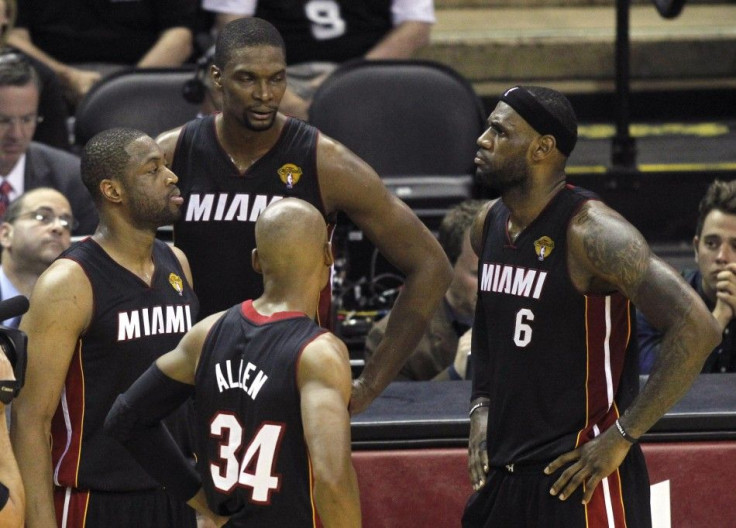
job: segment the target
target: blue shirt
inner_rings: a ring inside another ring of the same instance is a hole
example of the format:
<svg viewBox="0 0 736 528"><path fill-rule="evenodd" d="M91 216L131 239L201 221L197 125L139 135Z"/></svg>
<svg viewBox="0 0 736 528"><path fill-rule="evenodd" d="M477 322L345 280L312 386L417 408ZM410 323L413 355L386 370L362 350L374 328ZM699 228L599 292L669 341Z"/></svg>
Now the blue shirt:
<svg viewBox="0 0 736 528"><path fill-rule="evenodd" d="M722 341L707 358L701 371L703 373L713 373L736 372L736 344L733 339L736 328L736 320L731 320L724 331ZM649 374L658 355L663 334L649 323L641 312L637 312L637 336L639 347L639 362L641 374ZM707 299L702 287L702 276L699 270L684 270L681 274L686 281L695 289L710 311L714 309L714 303Z"/></svg>
<svg viewBox="0 0 736 528"><path fill-rule="evenodd" d="M10 299L21 294L4 273L2 266L0 266L0 300ZM20 322L21 315L11 318L1 322L1 324L8 327L17 328Z"/></svg>

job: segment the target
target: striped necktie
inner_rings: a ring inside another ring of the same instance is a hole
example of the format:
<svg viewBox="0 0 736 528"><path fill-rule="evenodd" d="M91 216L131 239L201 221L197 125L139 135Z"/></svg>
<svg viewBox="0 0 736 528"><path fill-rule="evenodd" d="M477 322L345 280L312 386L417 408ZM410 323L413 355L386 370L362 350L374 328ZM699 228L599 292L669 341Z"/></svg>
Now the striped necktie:
<svg viewBox="0 0 736 528"><path fill-rule="evenodd" d="M0 219L4 214L6 209L10 201L10 194L13 189L12 185L6 180L3 180L0 184Z"/></svg>

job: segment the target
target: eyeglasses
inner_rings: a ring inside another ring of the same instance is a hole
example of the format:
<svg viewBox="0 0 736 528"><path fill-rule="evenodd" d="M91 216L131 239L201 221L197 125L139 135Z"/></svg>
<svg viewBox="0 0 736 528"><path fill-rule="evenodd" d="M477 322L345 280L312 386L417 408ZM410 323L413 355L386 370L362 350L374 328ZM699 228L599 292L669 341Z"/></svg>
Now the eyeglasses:
<svg viewBox="0 0 736 528"><path fill-rule="evenodd" d="M27 114L29 115L13 117L0 115L0 131L8 131L16 121L22 128L30 128L37 125L43 121L43 117L36 114Z"/></svg>
<svg viewBox="0 0 736 528"><path fill-rule="evenodd" d="M0 53L0 65L4 65L29 64L25 57L19 53L9 52Z"/></svg>
<svg viewBox="0 0 736 528"><path fill-rule="evenodd" d="M57 215L49 208L42 207L35 211L23 213L13 217L5 219L5 222L11 223L17 219L27 217L32 219L44 225L52 225L57 219L64 230L72 231L78 227L78 221L72 217L72 215L65 214Z"/></svg>

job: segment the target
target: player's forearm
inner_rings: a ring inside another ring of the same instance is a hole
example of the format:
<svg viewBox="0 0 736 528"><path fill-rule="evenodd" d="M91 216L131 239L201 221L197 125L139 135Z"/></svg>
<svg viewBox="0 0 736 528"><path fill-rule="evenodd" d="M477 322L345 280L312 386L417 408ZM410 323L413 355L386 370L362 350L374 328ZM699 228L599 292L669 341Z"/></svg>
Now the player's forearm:
<svg viewBox="0 0 736 528"><path fill-rule="evenodd" d="M639 437L652 427L689 389L701 370L704 361L721 339L717 323L706 310L699 310L697 306L685 314L665 331L660 347L659 356L645 386L620 421L630 436Z"/></svg>
<svg viewBox="0 0 736 528"><path fill-rule="evenodd" d="M315 481L315 501L322 524L325 528L340 527L361 527L361 515L359 494L357 480L354 470L350 466L350 470L345 473L344 477L331 483L323 481Z"/></svg>
<svg viewBox="0 0 736 528"><path fill-rule="evenodd" d="M26 497L26 528L46 528L56 526L53 496L53 488L51 455L48 440L50 430L46 427L35 427L31 424L24 425L22 421L28 421L28 416L18 420L14 415L11 438L24 488Z"/></svg>
<svg viewBox="0 0 736 528"><path fill-rule="evenodd" d="M374 352L366 362L360 377L376 396L380 394L390 382L394 380L409 356L413 352L420 340L432 315L417 311L417 299L413 298L415 293L408 290L406 286L397 299L390 313L385 333ZM430 300L436 305L442 297Z"/></svg>
<svg viewBox="0 0 736 528"><path fill-rule="evenodd" d="M452 271L444 254L438 247L440 253L435 259L433 254L425 260L425 265L412 273L408 273L403 287L389 315L384 336L371 357L367 360L360 377L367 386L377 395L394 379L409 356L413 352L423 335L431 318L443 297L452 279Z"/></svg>
<svg viewBox="0 0 736 528"><path fill-rule="evenodd" d="M159 67L179 67L191 56L193 48L193 37L191 32L188 28L182 27L175 27L164 31L154 45L144 56L138 63L138 67L144 68Z"/></svg>

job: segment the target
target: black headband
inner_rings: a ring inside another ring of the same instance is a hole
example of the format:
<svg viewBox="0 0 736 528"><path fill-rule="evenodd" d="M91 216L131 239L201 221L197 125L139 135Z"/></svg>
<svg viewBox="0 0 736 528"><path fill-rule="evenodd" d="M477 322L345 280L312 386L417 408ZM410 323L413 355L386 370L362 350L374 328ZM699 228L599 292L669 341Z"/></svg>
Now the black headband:
<svg viewBox="0 0 736 528"><path fill-rule="evenodd" d="M553 115L527 90L520 85L509 89L499 99L514 109L534 130L543 135L549 134L555 137L557 149L566 156L570 155L576 143L577 135L575 131L570 131Z"/></svg>

